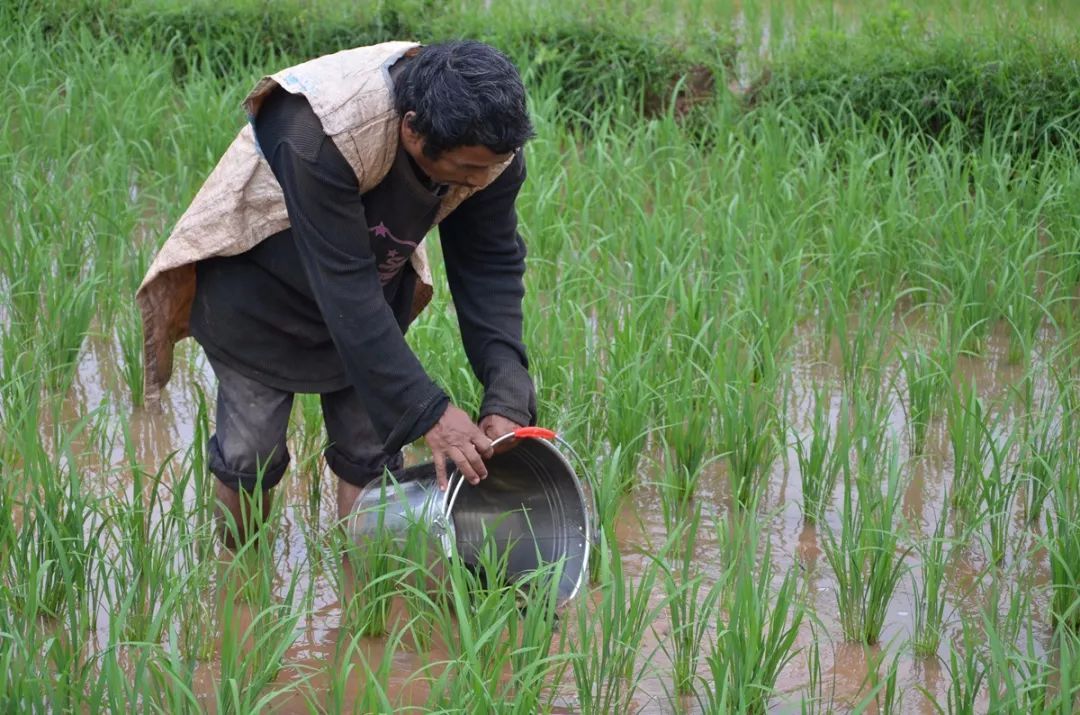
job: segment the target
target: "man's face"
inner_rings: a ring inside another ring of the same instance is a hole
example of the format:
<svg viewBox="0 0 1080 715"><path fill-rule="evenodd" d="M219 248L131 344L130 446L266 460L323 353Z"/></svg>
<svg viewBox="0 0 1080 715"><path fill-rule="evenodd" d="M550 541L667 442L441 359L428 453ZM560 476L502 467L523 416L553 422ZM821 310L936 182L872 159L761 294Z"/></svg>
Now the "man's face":
<svg viewBox="0 0 1080 715"><path fill-rule="evenodd" d="M433 181L437 183L474 188L483 185L491 169L511 158L512 153L498 154L483 146L464 146L444 151L437 159L432 159L423 153L424 141L423 136L413 131L408 121L410 112L402 121L401 132L402 145L422 171Z"/></svg>

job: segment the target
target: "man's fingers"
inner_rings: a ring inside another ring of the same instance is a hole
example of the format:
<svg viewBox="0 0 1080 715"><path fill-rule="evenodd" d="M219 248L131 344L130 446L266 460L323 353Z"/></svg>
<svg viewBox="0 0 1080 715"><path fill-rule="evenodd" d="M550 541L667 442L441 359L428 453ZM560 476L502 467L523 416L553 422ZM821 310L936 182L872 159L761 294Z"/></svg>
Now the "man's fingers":
<svg viewBox="0 0 1080 715"><path fill-rule="evenodd" d="M448 452L448 454L464 477L470 484L475 485L480 481L480 476L461 448L453 447Z"/></svg>
<svg viewBox="0 0 1080 715"><path fill-rule="evenodd" d="M483 459L487 459L491 457L493 453L492 442L494 438L489 435L478 435L473 437L472 442L478 452Z"/></svg>
<svg viewBox="0 0 1080 715"><path fill-rule="evenodd" d="M437 484L440 491L445 491L448 487L448 480L446 470L445 457L442 452L437 452L433 451L433 458L435 467Z"/></svg>

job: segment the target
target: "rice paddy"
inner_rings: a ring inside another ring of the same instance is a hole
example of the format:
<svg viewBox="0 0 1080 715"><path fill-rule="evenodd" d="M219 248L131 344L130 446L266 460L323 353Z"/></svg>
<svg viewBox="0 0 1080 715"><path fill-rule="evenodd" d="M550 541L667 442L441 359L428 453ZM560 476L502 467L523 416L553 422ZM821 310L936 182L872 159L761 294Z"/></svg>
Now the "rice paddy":
<svg viewBox="0 0 1080 715"><path fill-rule="evenodd" d="M175 375L159 405L144 405L135 290L154 252L243 122L239 102L258 76L301 59L232 27L232 44L160 42L157 35L111 35L90 22L64 21L32 1L0 6L0 69L7 105L0 121L0 502L0 712L606 712L1071 712L1080 706L1080 140L1068 133L1073 117L1016 105L1010 131L961 132L962 115L934 135L909 116L836 108L829 98L745 101L749 82L763 66L791 67L842 37L891 37L954 48L1008 26L1074 51L1075 10L1068 4L1011 2L999 17L980 5L934 16L932 2L873 16L846 4L597 4L659 33L700 26L737 48L729 76L689 109L676 102L648 111L630 76L584 112L561 91L577 60L535 50L515 56L528 85L539 136L526 148L530 176L517 205L529 250L525 330L542 423L574 444L596 502L597 542L586 592L560 612L550 572L508 584L498 553L483 552L485 577L435 553L421 532L405 543L350 544L338 520L317 402L297 399L288 439L294 459L259 537L233 553L217 539L205 443L213 428L214 376L196 344L179 345ZM467 366L445 279L437 274L436 301L407 334L425 366L457 403L476 409L482 396ZM520 22L557 26L565 17L544 3L461 3L458 29L491 26L508 38ZM128 20L164 9L143 1L99 6ZM333 14L340 4L326 1L308 10ZM614 53L607 71L632 72ZM1036 101L1054 88L1030 86Z"/></svg>

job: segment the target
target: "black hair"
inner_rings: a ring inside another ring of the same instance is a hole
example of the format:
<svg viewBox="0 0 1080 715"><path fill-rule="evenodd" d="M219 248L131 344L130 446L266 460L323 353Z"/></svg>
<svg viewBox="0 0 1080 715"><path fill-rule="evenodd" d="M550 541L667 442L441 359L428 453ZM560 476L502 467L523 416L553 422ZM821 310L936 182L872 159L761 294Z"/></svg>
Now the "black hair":
<svg viewBox="0 0 1080 715"><path fill-rule="evenodd" d="M510 153L535 135L526 108L526 95L519 73L509 59L495 48L477 41L461 40L425 46L407 63L394 83L395 108L401 117L412 110L411 128L424 137L424 154L435 160L445 151L463 146L484 146L496 154Z"/></svg>

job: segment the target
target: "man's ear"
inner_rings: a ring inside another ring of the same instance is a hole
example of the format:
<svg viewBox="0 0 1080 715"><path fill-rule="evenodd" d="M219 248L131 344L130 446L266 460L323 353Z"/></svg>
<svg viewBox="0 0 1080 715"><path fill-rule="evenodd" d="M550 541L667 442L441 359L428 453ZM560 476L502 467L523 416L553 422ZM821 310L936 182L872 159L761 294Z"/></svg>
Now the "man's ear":
<svg viewBox="0 0 1080 715"><path fill-rule="evenodd" d="M411 154L419 151L422 147L422 136L411 125L416 113L410 110L402 118L400 132L402 141Z"/></svg>

